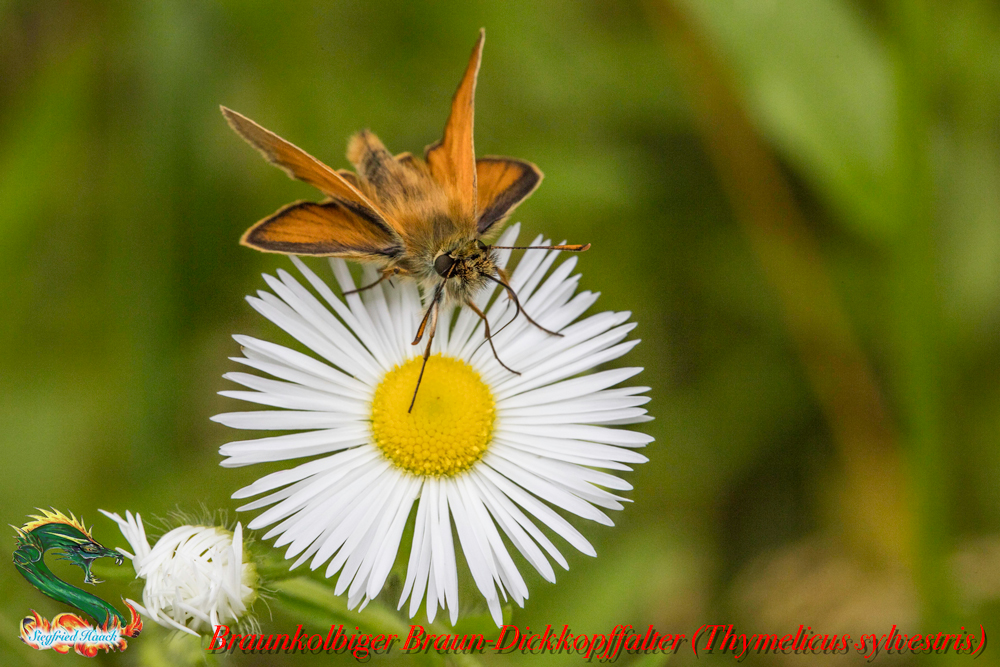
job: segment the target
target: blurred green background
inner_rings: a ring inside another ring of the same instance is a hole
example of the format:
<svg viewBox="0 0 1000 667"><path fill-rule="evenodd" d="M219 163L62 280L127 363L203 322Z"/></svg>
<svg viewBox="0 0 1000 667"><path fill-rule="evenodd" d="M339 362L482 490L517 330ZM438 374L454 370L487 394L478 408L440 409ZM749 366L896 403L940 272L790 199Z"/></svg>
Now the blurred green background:
<svg viewBox="0 0 1000 667"><path fill-rule="evenodd" d="M238 246L237 239L251 223L293 199L316 196L268 165L225 126L218 104L243 112L339 169L347 136L368 126L394 151L418 151L440 136L451 97L480 26L488 28L477 99L476 152L532 159L547 175L542 187L516 212L528 240L538 233L595 246L580 261L584 288L603 292L597 308L633 311L643 343L621 363L646 366L638 382L652 386L649 461L630 475L633 502L611 528L585 525L599 557L574 554L555 586L528 574L531 597L513 622L604 633L620 622L690 635L700 624L734 623L738 632L795 633L800 623L823 633L947 632L1000 628L1000 65L1000 8L991 0L706 0L473 2L0 2L0 307L0 523L20 525L36 506L83 513L105 545L125 544L96 508L164 516L173 509L230 508L229 494L262 474L261 467L221 470L216 447L237 436L207 418L246 407L218 396L237 350L233 332L285 340L242 300L264 284L259 275L291 264ZM9 566L0 569L0 664L84 664L86 659L30 650L17 640L17 622L31 607L48 616L67 609L39 595ZM99 657L85 664L172 664L159 649L164 635L149 628L125 654ZM300 618L275 603L258 607L264 627L284 630ZM237 658L231 664L311 664L311 658ZM118 577L100 589L104 598L139 594ZM527 664L576 664L577 657L535 657ZM809 658L751 658L768 665ZM978 664L1000 664L995 647ZM687 650L670 664L695 662Z"/></svg>

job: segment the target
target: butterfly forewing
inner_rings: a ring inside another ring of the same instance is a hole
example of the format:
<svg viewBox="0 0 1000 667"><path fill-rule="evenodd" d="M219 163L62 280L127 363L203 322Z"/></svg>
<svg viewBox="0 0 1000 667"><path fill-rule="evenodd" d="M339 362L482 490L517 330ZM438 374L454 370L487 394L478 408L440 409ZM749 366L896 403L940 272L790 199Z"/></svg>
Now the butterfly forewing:
<svg viewBox="0 0 1000 667"><path fill-rule="evenodd" d="M292 178L308 183L327 195L363 205L373 210L376 215L382 216L368 198L357 188L356 184L347 180L339 173L296 146L242 115L223 106L221 110L231 127L242 137L259 151L268 161L282 169Z"/></svg>
<svg viewBox="0 0 1000 667"><path fill-rule="evenodd" d="M442 140L426 148L425 156L432 175L445 189L451 202L456 225L471 227L475 219L476 201L476 174L473 136L474 104L476 81L480 65L485 32L481 31L462 80L452 102L451 110Z"/></svg>
<svg viewBox="0 0 1000 667"><path fill-rule="evenodd" d="M297 202L284 207L271 216L257 223L246 232L241 241L245 245L264 251L300 255L336 256L354 259L392 259L404 252L400 238L368 209L359 205L332 199L320 203Z"/></svg>

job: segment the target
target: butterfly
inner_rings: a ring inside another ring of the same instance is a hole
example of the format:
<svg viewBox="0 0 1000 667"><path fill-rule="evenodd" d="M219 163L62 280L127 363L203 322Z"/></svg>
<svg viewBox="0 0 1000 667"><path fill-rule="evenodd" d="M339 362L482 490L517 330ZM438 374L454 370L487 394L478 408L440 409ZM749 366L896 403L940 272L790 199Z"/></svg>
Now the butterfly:
<svg viewBox="0 0 1000 667"><path fill-rule="evenodd" d="M496 352L488 320L472 298L492 282L502 286L516 306L515 318L522 312L531 324L553 335L561 335L541 327L523 311L504 269L497 265L497 249L546 249L582 252L591 244L519 247L502 247L489 244L501 231L510 213L537 188L544 174L532 163L514 158L489 156L476 159L473 140L474 96L485 36L482 29L454 98L442 139L426 147L423 161L409 153L391 154L374 133L364 129L348 141L347 157L357 171L334 170L291 143L223 105L221 111L235 132L291 177L317 187L327 198L319 202L296 201L254 224L242 237L241 244L264 252L337 257L374 264L381 272L380 279L353 292L363 291L395 276L417 280L428 304L412 345L427 337L421 370L410 406L411 412L430 353L442 304L459 303L473 310L484 323L485 336L498 362L511 373L518 373L502 362Z"/></svg>

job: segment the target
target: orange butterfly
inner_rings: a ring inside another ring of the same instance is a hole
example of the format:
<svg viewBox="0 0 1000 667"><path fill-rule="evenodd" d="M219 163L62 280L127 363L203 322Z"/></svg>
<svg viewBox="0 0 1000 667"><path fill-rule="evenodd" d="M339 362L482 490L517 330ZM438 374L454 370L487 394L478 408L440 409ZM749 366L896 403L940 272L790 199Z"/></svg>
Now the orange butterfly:
<svg viewBox="0 0 1000 667"><path fill-rule="evenodd" d="M252 226L242 237L241 244L266 252L338 257L376 264L382 272L378 281L354 291L366 290L395 275L416 279L430 300L413 342L414 346L428 333L420 379L429 356L442 300L468 305L484 322L486 339L494 346L487 319L472 298L490 282L501 284L517 307L517 313L523 312L504 270L497 265L496 247L486 243L498 235L511 211L534 191L542 179L542 172L531 162L505 157L475 158L473 139L474 95L485 35L482 29L466 70L455 95L442 140L426 147L424 161L407 152L393 156L373 133L365 130L350 138L346 156L358 172L333 169L249 119L223 106L222 113L236 132L292 178L309 183L328 196L320 202L299 201L286 206ZM586 251L591 245L532 246L555 250ZM559 335L540 326L525 313L530 322L551 334Z"/></svg>

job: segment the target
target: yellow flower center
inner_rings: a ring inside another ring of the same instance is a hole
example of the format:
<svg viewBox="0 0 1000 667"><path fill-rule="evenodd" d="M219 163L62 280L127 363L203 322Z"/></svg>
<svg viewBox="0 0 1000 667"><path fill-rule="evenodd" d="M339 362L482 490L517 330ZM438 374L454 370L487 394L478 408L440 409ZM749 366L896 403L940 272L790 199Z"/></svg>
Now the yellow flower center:
<svg viewBox="0 0 1000 667"><path fill-rule="evenodd" d="M484 455L491 439L495 417L495 402L489 389L474 369L464 361L436 354L429 358L412 411L408 411L421 368L422 358L414 358L388 372L377 387L372 404L372 427L375 444L395 465L416 475L451 476L467 470Z"/></svg>

